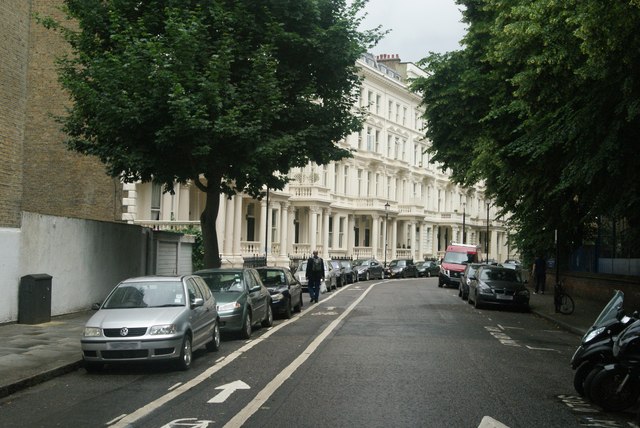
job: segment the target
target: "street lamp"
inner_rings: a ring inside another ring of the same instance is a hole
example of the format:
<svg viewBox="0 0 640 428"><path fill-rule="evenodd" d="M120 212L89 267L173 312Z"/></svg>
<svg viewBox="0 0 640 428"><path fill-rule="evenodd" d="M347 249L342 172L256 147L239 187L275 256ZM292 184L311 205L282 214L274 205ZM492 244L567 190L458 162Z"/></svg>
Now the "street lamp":
<svg viewBox="0 0 640 428"><path fill-rule="evenodd" d="M390 206L390 205L387 201L384 206L385 208L385 229L384 250L384 267L386 267L387 260L388 230L388 213Z"/></svg>
<svg viewBox="0 0 640 428"><path fill-rule="evenodd" d="M486 234L485 247L486 259L488 262L489 258L489 216L490 202L487 202L487 218L486 223L487 221L486 228Z"/></svg>
<svg viewBox="0 0 640 428"><path fill-rule="evenodd" d="M463 244L466 244L466 229L465 225L466 217L466 210L465 212L466 206L466 202L464 202L462 203L463 207L463 220L462 227L463 229L462 234L463 240Z"/></svg>

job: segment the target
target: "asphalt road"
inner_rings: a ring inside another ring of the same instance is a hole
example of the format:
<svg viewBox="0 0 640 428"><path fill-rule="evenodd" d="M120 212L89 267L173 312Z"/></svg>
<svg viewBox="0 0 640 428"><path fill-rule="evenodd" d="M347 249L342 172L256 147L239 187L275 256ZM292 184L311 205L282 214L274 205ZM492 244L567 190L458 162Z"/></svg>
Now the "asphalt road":
<svg viewBox="0 0 640 428"><path fill-rule="evenodd" d="M437 278L359 282L323 296L320 304L308 305L290 320L277 320L271 329L257 329L249 342L226 337L218 353L197 352L192 369L186 372L173 371L170 367L129 365L110 368L99 374L88 374L82 369L0 400L0 427L350 427L487 427L491 426L526 427L633 426L633 414L604 414L575 397L569 360L580 338L554 326L533 314L501 310L478 310L459 299L455 290L437 288Z"/></svg>

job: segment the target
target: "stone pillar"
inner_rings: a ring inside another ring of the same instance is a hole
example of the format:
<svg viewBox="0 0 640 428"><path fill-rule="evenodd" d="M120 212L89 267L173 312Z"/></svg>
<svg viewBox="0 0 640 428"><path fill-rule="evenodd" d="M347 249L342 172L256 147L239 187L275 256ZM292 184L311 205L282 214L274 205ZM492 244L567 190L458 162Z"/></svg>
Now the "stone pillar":
<svg viewBox="0 0 640 428"><path fill-rule="evenodd" d="M329 249L330 245L329 240L329 225L330 209L325 209L321 211L322 213L322 237L323 253L322 258L329 258Z"/></svg>
<svg viewBox="0 0 640 428"><path fill-rule="evenodd" d="M227 256L232 256L233 252L233 231L234 207L233 200L226 200L225 207L226 207L225 212L224 242L224 251L223 253Z"/></svg>
<svg viewBox="0 0 640 428"><path fill-rule="evenodd" d="M371 244L372 252L373 257L381 261L381 255L383 255L379 248L379 239L378 241L380 230L380 216L376 214L372 214L372 228L371 235L372 233L371 239L372 238Z"/></svg>
<svg viewBox="0 0 640 428"><path fill-rule="evenodd" d="M319 207L309 207L309 216L308 221L309 227L308 232L309 236L310 252L316 251L317 241L318 217Z"/></svg>
<svg viewBox="0 0 640 428"><path fill-rule="evenodd" d="M334 251L340 249L339 245L338 240L339 235L340 217L338 213L334 213L332 216L333 235L332 238L331 246Z"/></svg>
<svg viewBox="0 0 640 428"><path fill-rule="evenodd" d="M394 260L397 256L397 244L398 240L397 233L398 222L396 218L392 218L394 219L390 219L391 227L391 237L389 245L390 245L391 253L390 259Z"/></svg>
<svg viewBox="0 0 640 428"><path fill-rule="evenodd" d="M218 214L216 221L216 230L217 234L218 248L221 253L225 252L224 242L225 244L226 220L226 204L227 200L225 195L220 195Z"/></svg>
<svg viewBox="0 0 640 428"><path fill-rule="evenodd" d="M411 246L411 250L412 258L415 259L418 257L419 252L418 241L416 235L416 223L412 220L409 226L409 233Z"/></svg>
<svg viewBox="0 0 640 428"><path fill-rule="evenodd" d="M261 202L261 208L259 222L260 222L258 239L260 243L260 249L259 253L263 253L265 249L267 244L266 240L267 226L268 228L267 221L267 206L266 201L264 198Z"/></svg>
<svg viewBox="0 0 640 428"><path fill-rule="evenodd" d="M282 203L280 211L281 216L280 227L280 257L286 257L288 253L288 245L289 227L290 227L288 218L289 208L289 203Z"/></svg>
<svg viewBox="0 0 640 428"><path fill-rule="evenodd" d="M241 236L242 216L241 218L242 210L242 197L240 194L236 194L233 198L234 198L234 213L232 218L233 222L233 235L232 239L233 245L233 253L234 257L238 257L242 258L241 243Z"/></svg>

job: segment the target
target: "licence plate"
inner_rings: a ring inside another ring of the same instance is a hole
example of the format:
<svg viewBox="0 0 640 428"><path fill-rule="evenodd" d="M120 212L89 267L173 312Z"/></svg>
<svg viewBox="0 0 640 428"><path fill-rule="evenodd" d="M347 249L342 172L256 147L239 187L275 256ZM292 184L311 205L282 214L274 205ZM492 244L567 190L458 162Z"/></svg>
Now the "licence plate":
<svg viewBox="0 0 640 428"><path fill-rule="evenodd" d="M515 296L511 295L498 294L496 295L497 299L504 300L513 300L513 297Z"/></svg>
<svg viewBox="0 0 640 428"><path fill-rule="evenodd" d="M107 344L107 348L111 350L131 350L140 349L140 342L112 342Z"/></svg>

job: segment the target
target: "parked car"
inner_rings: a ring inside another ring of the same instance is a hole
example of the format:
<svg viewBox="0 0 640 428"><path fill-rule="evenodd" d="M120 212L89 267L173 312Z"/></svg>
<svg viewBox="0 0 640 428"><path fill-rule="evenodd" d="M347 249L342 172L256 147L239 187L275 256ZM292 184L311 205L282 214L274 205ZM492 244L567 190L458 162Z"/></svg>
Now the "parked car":
<svg viewBox="0 0 640 428"><path fill-rule="evenodd" d="M475 263L470 263L472 264L467 264L465 270L462 275L460 280L458 289L459 293L458 294L463 300L467 300L469 295L469 285L471 281L471 278L475 276L476 270L483 264Z"/></svg>
<svg viewBox="0 0 640 428"><path fill-rule="evenodd" d="M413 259L393 259L385 269L385 276L389 278L404 278L411 277L418 278L418 271L416 266L413 262Z"/></svg>
<svg viewBox="0 0 640 428"><path fill-rule="evenodd" d="M513 259L507 259L509 260L505 260L505 262L499 265L502 267L513 269L521 269L522 267L521 263L517 260Z"/></svg>
<svg viewBox="0 0 640 428"><path fill-rule="evenodd" d="M269 291L271 295L271 305L273 313L281 315L288 319L292 317L292 312L300 312L303 306L302 286L288 268L278 267L258 267L257 270L263 283Z"/></svg>
<svg viewBox="0 0 640 428"><path fill-rule="evenodd" d="M102 304L95 304L97 311L86 323L81 340L81 346L85 366L88 371L101 369L105 363L173 360L179 369L186 370L191 366L194 350L205 346L212 351L218 351L220 344L220 331L215 299L202 279L193 275L180 276L149 276L126 279L115 286Z"/></svg>
<svg viewBox="0 0 640 428"><path fill-rule="evenodd" d="M356 271L354 268L351 260L340 260L340 262L344 270L345 276L348 284L349 283L350 284L358 281L358 276Z"/></svg>
<svg viewBox="0 0 640 428"><path fill-rule="evenodd" d="M332 290L337 288L337 279L336 274L332 266L332 264L325 261L324 263L325 271L325 279L321 281L320 288L320 293L325 293ZM294 275L296 279L300 282L302 286L303 292L308 292L308 282L306 276L307 259L299 262L298 267Z"/></svg>
<svg viewBox="0 0 640 428"><path fill-rule="evenodd" d="M358 259L353 261L353 266L357 272L358 280L380 279L384 279L384 272L382 264L375 259Z"/></svg>
<svg viewBox="0 0 640 428"><path fill-rule="evenodd" d="M432 261L420 261L415 264L418 271L418 277L427 277L438 276L440 268L436 262Z"/></svg>
<svg viewBox="0 0 640 428"><path fill-rule="evenodd" d="M482 265L477 270L474 276L470 277L468 301L473 304L477 308L487 305L500 305L505 306L518 307L525 310L529 310L529 305L530 291L525 287L526 282L522 278L521 271L490 265Z"/></svg>
<svg viewBox="0 0 640 428"><path fill-rule="evenodd" d="M271 299L269 291L263 284L257 271L252 268L220 268L216 269L207 269L196 271L195 274L202 277L213 294L217 301L221 332L239 333L242 338L247 339L251 337L253 325L259 323L264 327L271 327L273 320L273 313L271 307Z"/></svg>
<svg viewBox="0 0 640 428"><path fill-rule="evenodd" d="M340 261L341 260L330 260L330 262L335 272L336 278L336 283L337 287L341 287L347 284L347 280L345 270L343 266Z"/></svg>

